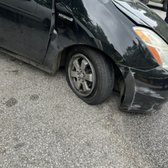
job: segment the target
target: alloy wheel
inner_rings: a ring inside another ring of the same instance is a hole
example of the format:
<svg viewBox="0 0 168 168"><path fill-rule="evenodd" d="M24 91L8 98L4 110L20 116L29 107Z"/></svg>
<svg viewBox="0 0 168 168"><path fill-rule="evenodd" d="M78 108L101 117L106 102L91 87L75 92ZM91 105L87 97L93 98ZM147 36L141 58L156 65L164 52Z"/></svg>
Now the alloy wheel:
<svg viewBox="0 0 168 168"><path fill-rule="evenodd" d="M94 89L95 88L96 80L96 75L94 67L90 60L84 55L82 54L77 54L73 56L72 57L69 63L68 70L68 74L70 81L71 84L75 91L81 96L86 97L90 95Z"/></svg>

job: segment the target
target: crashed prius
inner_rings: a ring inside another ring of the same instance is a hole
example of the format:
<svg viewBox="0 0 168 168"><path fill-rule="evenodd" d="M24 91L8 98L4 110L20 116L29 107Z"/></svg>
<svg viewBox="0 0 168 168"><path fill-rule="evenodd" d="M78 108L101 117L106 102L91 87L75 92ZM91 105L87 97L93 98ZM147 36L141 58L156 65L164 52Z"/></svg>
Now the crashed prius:
<svg viewBox="0 0 168 168"><path fill-rule="evenodd" d="M60 67L65 67L67 80L69 85L75 94L85 102L92 105L100 104L112 95L114 89L120 93L120 110L132 112L154 111L160 109L161 105L166 102L168 95L168 25L156 14L140 2L131 0L36 0L0 0L0 51L7 54L22 60L52 74L59 70Z"/></svg>

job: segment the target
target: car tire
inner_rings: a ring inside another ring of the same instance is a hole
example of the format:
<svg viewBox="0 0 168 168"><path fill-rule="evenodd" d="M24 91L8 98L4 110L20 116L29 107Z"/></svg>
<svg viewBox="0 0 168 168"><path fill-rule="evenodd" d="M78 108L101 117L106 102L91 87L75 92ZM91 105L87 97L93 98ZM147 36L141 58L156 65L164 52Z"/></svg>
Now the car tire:
<svg viewBox="0 0 168 168"><path fill-rule="evenodd" d="M168 0L165 0L163 3L163 10L166 11L167 11Z"/></svg>
<svg viewBox="0 0 168 168"><path fill-rule="evenodd" d="M93 105L99 104L105 101L105 100L111 96L113 90L114 84L114 71L112 62L110 61L104 56L99 52L93 50L89 48L82 47L78 47L73 49L72 49L68 56L66 63L66 75L67 81L69 85L75 94L81 99L88 104Z"/></svg>

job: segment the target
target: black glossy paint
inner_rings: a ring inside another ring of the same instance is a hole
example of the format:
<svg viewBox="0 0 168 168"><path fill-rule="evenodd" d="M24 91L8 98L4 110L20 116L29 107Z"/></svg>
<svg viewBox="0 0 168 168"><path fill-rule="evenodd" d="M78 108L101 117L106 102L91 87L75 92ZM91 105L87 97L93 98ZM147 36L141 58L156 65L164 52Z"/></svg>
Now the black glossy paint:
<svg viewBox="0 0 168 168"><path fill-rule="evenodd" d="M0 0L0 37L1 47L5 48L6 49L35 61L42 63L42 61L46 53L49 37L50 27L51 29L52 2L50 5L46 6L42 5L38 0Z"/></svg>
<svg viewBox="0 0 168 168"><path fill-rule="evenodd" d="M101 51L106 56L112 59L121 72L124 82L124 90L121 101L121 109L128 111L153 111L158 109L162 103L167 100L168 72L160 68L144 44L139 39L133 31L133 27L137 25L147 27L159 34L168 44L168 26L157 15L144 5L136 1L128 0L55 0L0 0L0 49L4 52L30 63L42 69L51 73L55 73L59 68L62 61L63 63L67 53L71 48L79 45L83 45Z"/></svg>

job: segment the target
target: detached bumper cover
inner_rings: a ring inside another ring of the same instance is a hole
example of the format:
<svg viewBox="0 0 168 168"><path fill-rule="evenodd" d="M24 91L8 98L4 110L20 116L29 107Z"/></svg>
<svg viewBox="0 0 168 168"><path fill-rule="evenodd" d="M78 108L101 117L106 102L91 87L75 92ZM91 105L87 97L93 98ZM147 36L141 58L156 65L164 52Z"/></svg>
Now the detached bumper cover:
<svg viewBox="0 0 168 168"><path fill-rule="evenodd" d="M129 68L121 68L125 81L125 85L123 99L122 97L120 108L122 111L135 112L152 112L160 109L163 103L164 104L168 99L168 71L165 70L160 67L147 71L141 71Z"/></svg>

